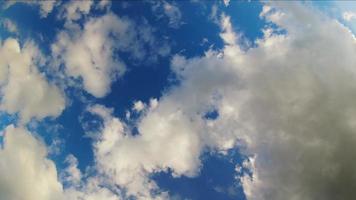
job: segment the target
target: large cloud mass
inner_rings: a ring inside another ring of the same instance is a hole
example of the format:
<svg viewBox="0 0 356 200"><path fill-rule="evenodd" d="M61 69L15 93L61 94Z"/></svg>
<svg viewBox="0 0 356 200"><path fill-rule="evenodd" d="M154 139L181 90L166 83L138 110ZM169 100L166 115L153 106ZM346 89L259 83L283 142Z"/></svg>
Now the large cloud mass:
<svg viewBox="0 0 356 200"><path fill-rule="evenodd" d="M157 107L146 111L138 126L140 135L132 136L125 131L125 126L115 118L106 121L101 140L96 145L98 161L102 169L112 176L117 184L127 188L129 193L146 199L157 193L148 192L157 189L148 174L170 168L174 176L184 175L193 176L199 172L200 162L199 158L204 149L209 149L223 152L237 145L248 158L243 166L252 172L252 177L248 172L240 178L248 200L257 200L272 199L276 200L349 199L355 197L356 175L356 163L353 158L355 154L353 148L356 144L355 130L356 108L353 101L356 96L356 56L355 38L352 33L340 23L325 16L307 5L276 3L264 7L261 16L278 27L268 26L264 29L264 37L255 41L257 46L244 51L240 46L240 37L234 32L228 16L222 16L221 26L223 30L221 36L226 45L221 52L208 51L205 56L187 59L181 56L175 56L172 62L172 69L181 81L180 85L173 88L162 97ZM219 113L216 119L208 119L205 114L215 110Z"/></svg>
<svg viewBox="0 0 356 200"><path fill-rule="evenodd" d="M161 105L169 104L165 110L174 108L183 114L181 121L200 121L207 108L212 107L220 112L218 117L196 132L188 122L185 126L196 134L204 134L201 140L205 140L208 146L220 149L229 148L233 141L239 141L243 153L250 157L250 169L253 173L252 177L246 174L241 180L248 199L255 200L272 199L276 200L291 199L297 200L328 199L349 199L356 196L354 188L356 184L356 162L352 159L355 154L353 148L356 144L355 121L355 106L353 100L356 96L355 68L356 64L356 48L354 35L348 29L338 22L305 5L276 3L264 7L261 16L278 26L278 30L267 27L264 31L264 37L256 41L257 46L244 51L239 47L238 34L233 33L228 17L223 17L221 26L224 30L221 35L226 44L222 52L208 52L205 57L189 59L178 56L173 59L173 68L182 81L181 85L161 100Z"/></svg>

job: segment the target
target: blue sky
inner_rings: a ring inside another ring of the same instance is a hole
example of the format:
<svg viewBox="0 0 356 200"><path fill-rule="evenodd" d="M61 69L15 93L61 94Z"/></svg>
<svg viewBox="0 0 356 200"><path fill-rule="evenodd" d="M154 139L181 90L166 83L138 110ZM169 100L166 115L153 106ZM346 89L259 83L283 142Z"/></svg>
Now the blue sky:
<svg viewBox="0 0 356 200"><path fill-rule="evenodd" d="M332 199L352 199L356 193L349 189L356 185L356 162L349 159L353 156L355 109L353 105L356 43L354 35L356 20L356 4L352 2L275 2L243 1L163 1L34 1L23 2L7 1L0 3L0 112L0 144L0 199L8 200L23 199L31 200L178 199L204 200L209 199L285 200ZM19 174L13 177L8 175L12 171Z"/></svg>

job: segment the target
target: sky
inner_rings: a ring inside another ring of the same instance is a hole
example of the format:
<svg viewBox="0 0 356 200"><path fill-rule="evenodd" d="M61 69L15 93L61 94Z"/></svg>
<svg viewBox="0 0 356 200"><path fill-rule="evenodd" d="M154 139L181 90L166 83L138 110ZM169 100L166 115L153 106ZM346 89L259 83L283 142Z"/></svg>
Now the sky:
<svg viewBox="0 0 356 200"><path fill-rule="evenodd" d="M356 132L356 42L356 3L349 1L235 1L231 0L141 1L53 1L0 1L0 200L256 200L343 200L356 198L356 162L355 158Z"/></svg>

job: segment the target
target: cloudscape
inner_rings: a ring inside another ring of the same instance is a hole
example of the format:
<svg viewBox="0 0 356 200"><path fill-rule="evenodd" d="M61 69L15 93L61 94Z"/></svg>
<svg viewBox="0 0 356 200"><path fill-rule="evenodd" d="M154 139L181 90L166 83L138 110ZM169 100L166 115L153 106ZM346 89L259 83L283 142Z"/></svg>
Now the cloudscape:
<svg viewBox="0 0 356 200"><path fill-rule="evenodd" d="M197 0L175 1L167 0L145 1L70 0L16 1L0 1L0 200L352 200L356 198L356 3L351 1L271 1Z"/></svg>

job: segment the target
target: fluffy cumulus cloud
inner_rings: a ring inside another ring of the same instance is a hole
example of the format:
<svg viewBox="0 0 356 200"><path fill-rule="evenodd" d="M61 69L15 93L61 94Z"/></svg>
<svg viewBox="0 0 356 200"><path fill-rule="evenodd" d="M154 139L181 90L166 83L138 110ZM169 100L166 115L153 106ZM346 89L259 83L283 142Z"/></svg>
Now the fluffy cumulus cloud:
<svg viewBox="0 0 356 200"><path fill-rule="evenodd" d="M156 110L148 113L142 121L140 128L144 139L152 127L145 127L145 123L159 117L160 124L173 116L177 117L173 124L175 128L168 133L173 134L177 129L180 137L186 132L191 139L185 142L186 147L175 149L189 151L190 157L198 159L202 147L222 152L237 145L245 155L249 157L244 166L253 173L251 177L249 173L240 178L248 200L279 199L309 200L314 199L348 199L356 195L353 189L356 183L356 176L353 147L356 143L355 130L355 107L352 102L355 96L355 63L356 43L351 31L337 21L325 16L309 6L296 3L274 3L264 7L261 17L274 24L277 28L268 27L264 29L264 37L256 40L256 46L246 50L239 46L239 34L234 33L228 17L223 16L221 23L222 31L221 36L225 43L224 49L220 52L208 51L205 56L187 59L181 56L173 57L172 68L181 80L181 84L161 99ZM177 174L186 174L197 167L193 159L181 159L182 163L193 165L167 165ZM210 110L216 110L219 114L216 119L207 119L203 116ZM163 129L155 132L165 133ZM175 144L182 138L176 138ZM176 155L185 155L181 151ZM190 143L194 150L188 148ZM180 169L176 166L187 166ZM161 127L171 127L167 124Z"/></svg>
<svg viewBox="0 0 356 200"><path fill-rule="evenodd" d="M10 125L3 130L1 135L4 139L0 154L1 158L0 163L0 199L15 200L63 200L63 192L62 185L57 178L57 173L55 164L47 158L48 151L46 145L39 139L25 129L23 126L32 119L40 120L48 116L56 117L61 113L65 106L65 100L60 90L54 85L48 83L44 75L39 72L37 66L42 65L46 62L37 48L32 42L26 42L21 49L18 40L10 38L0 43L0 83L1 101L0 106L1 110L11 114L19 114L19 126Z"/></svg>
<svg viewBox="0 0 356 200"><path fill-rule="evenodd" d="M339 23L326 17L311 8L298 4L293 5L277 4L264 7L261 17L277 25L278 29L266 27L264 31L264 37L256 41L257 46L244 51L240 49L238 33L234 33L228 16L222 16L221 25L222 30L221 37L226 44L221 52L208 51L205 56L187 59L181 56L175 56L172 61L172 69L182 83L168 91L153 108L136 103L133 109L143 111L142 117L138 123L139 135L133 135L121 120L112 116L112 111L102 106L93 106L90 111L101 116L104 120L104 125L99 138L94 144L97 169L125 191L128 196L134 196L139 199L165 199L170 197L149 178L152 173L170 170L173 176L194 176L198 174L201 165L200 156L206 149L223 153L237 146L241 148L242 153L249 157L245 162L243 167L252 171L242 176L240 180L248 199L254 200L273 199L346 199L355 195L352 189L355 183L355 163L350 159L353 154L352 148L356 142L353 129L355 125L355 109L352 100L355 95L355 58L355 40L350 31ZM210 111L218 111L218 117L212 120L204 116ZM306 18L310 23L304 24Z"/></svg>
<svg viewBox="0 0 356 200"><path fill-rule="evenodd" d="M103 16L90 18L85 24L83 28L79 28L78 24L72 23L69 29L58 33L57 41L52 46L53 54L57 61L64 64L66 74L72 77L82 79L84 89L89 93L96 97L103 97L110 92L111 83L121 76L122 76L126 69L126 65L119 57L117 53L122 52L129 53L130 58L137 60L149 59L148 57L155 59L159 56L165 56L169 51L169 47L164 43L157 42L153 35L153 30L149 25L145 24L141 26L136 26L133 21L126 18L121 18L110 12Z"/></svg>
<svg viewBox="0 0 356 200"><path fill-rule="evenodd" d="M108 14L99 18L94 18L88 21L82 30L76 30L79 32L65 31L61 32L58 36L58 40L52 47L54 54L59 57L66 67L65 70L68 75L76 78L81 77L83 81L84 88L91 94L97 97L104 97L110 90L111 82L124 73L125 69L125 64L113 55L120 48L130 48L130 38L132 35L132 30L130 22L119 18L113 14ZM122 41L124 42L115 42L116 40Z"/></svg>
<svg viewBox="0 0 356 200"><path fill-rule="evenodd" d="M355 110L352 100L355 95L355 67L356 61L354 56L356 49L354 36L348 29L338 22L322 15L315 10L299 5L289 5L279 4L273 9L265 9L264 17L286 30L287 35L276 35L267 30L264 39L258 41L259 47L247 52L248 59L259 58L248 65L254 67L248 76L247 82L250 87L250 96L247 104L244 108L247 112L240 113L252 124L253 130L249 137L252 139L248 149L254 156L251 163L254 174L249 181L243 181L249 199L348 199L355 196L354 188L356 183L355 169L356 163L351 158L354 154L352 149L356 141L354 128Z"/></svg>
<svg viewBox="0 0 356 200"><path fill-rule="evenodd" d="M239 46L239 34L234 33L228 16L222 16L221 24L222 30L221 36L226 45L222 51L208 51L205 56L187 59L181 56L175 56L172 61L172 69L182 82L164 95L154 109L147 107L138 125L139 135L133 136L126 128L124 123L106 113L101 137L95 145L98 168L114 180L116 184L126 189L129 194L142 199L168 198L149 177L153 173L170 169L173 176L193 176L199 173L201 153L206 149L223 153L237 146L245 156L249 157L242 167L251 172L246 172L240 179L248 200L287 199L299 200L326 199L349 199L356 195L353 189L356 183L356 163L352 158L354 154L353 148L356 143L355 128L356 108L353 101L356 95L355 85L356 43L353 34L338 21L330 19L308 5L298 4L273 3L264 7L261 16L278 27L268 26L263 30L264 37L256 40L256 46L246 50ZM215 119L206 118L206 112L217 111L219 116Z"/></svg>
<svg viewBox="0 0 356 200"><path fill-rule="evenodd" d="M155 111L154 102L150 107L146 108L145 112L152 112L149 117L143 119L139 126L140 136L135 136L127 130L126 124L111 115L112 111L102 106L97 105L89 109L91 112L100 116L104 119L104 125L98 140L94 145L98 170L112 179L114 183L125 189L127 196L133 196L139 199L168 199L167 193L160 191L154 180L150 180L150 174L160 171L166 171L171 168L176 176L184 175L189 176L193 176L197 174L200 164L199 156L200 150L200 141L188 125L196 126L188 121L183 121L182 114L178 111L170 113L171 109L162 115L159 110Z"/></svg>
<svg viewBox="0 0 356 200"><path fill-rule="evenodd" d="M10 114L14 114L18 113L22 122L27 122L32 118L41 119L48 116L57 116L61 113L65 106L65 100L60 90L54 85L48 83L45 77L38 71L37 66L44 64L44 60L41 54L35 45L31 42L25 43L22 48L17 40L12 38L9 38L2 42L0 46L0 57L2 58L0 61L0 86L1 98L0 109L9 113Z"/></svg>
<svg viewBox="0 0 356 200"><path fill-rule="evenodd" d="M70 186L64 188L62 183L58 178L56 167L54 162L47 158L48 150L47 146L38 138L24 128L11 125L2 131L5 138L3 146L0 150L0 199L13 200L62 200L66 199L73 200L120 200L119 192L114 193L106 187L101 186L102 182L99 177L91 177L83 182L81 173L77 166L77 161L75 157L71 155L67 157L66 161L69 166L63 171L66 171L62 181Z"/></svg>
<svg viewBox="0 0 356 200"><path fill-rule="evenodd" d="M62 194L62 185L58 182L56 168L53 162L46 158L47 154L46 146L36 138L23 128L17 127L10 125L4 131L5 139L3 149L0 149L0 199L13 200L62 200L61 196Z"/></svg>

